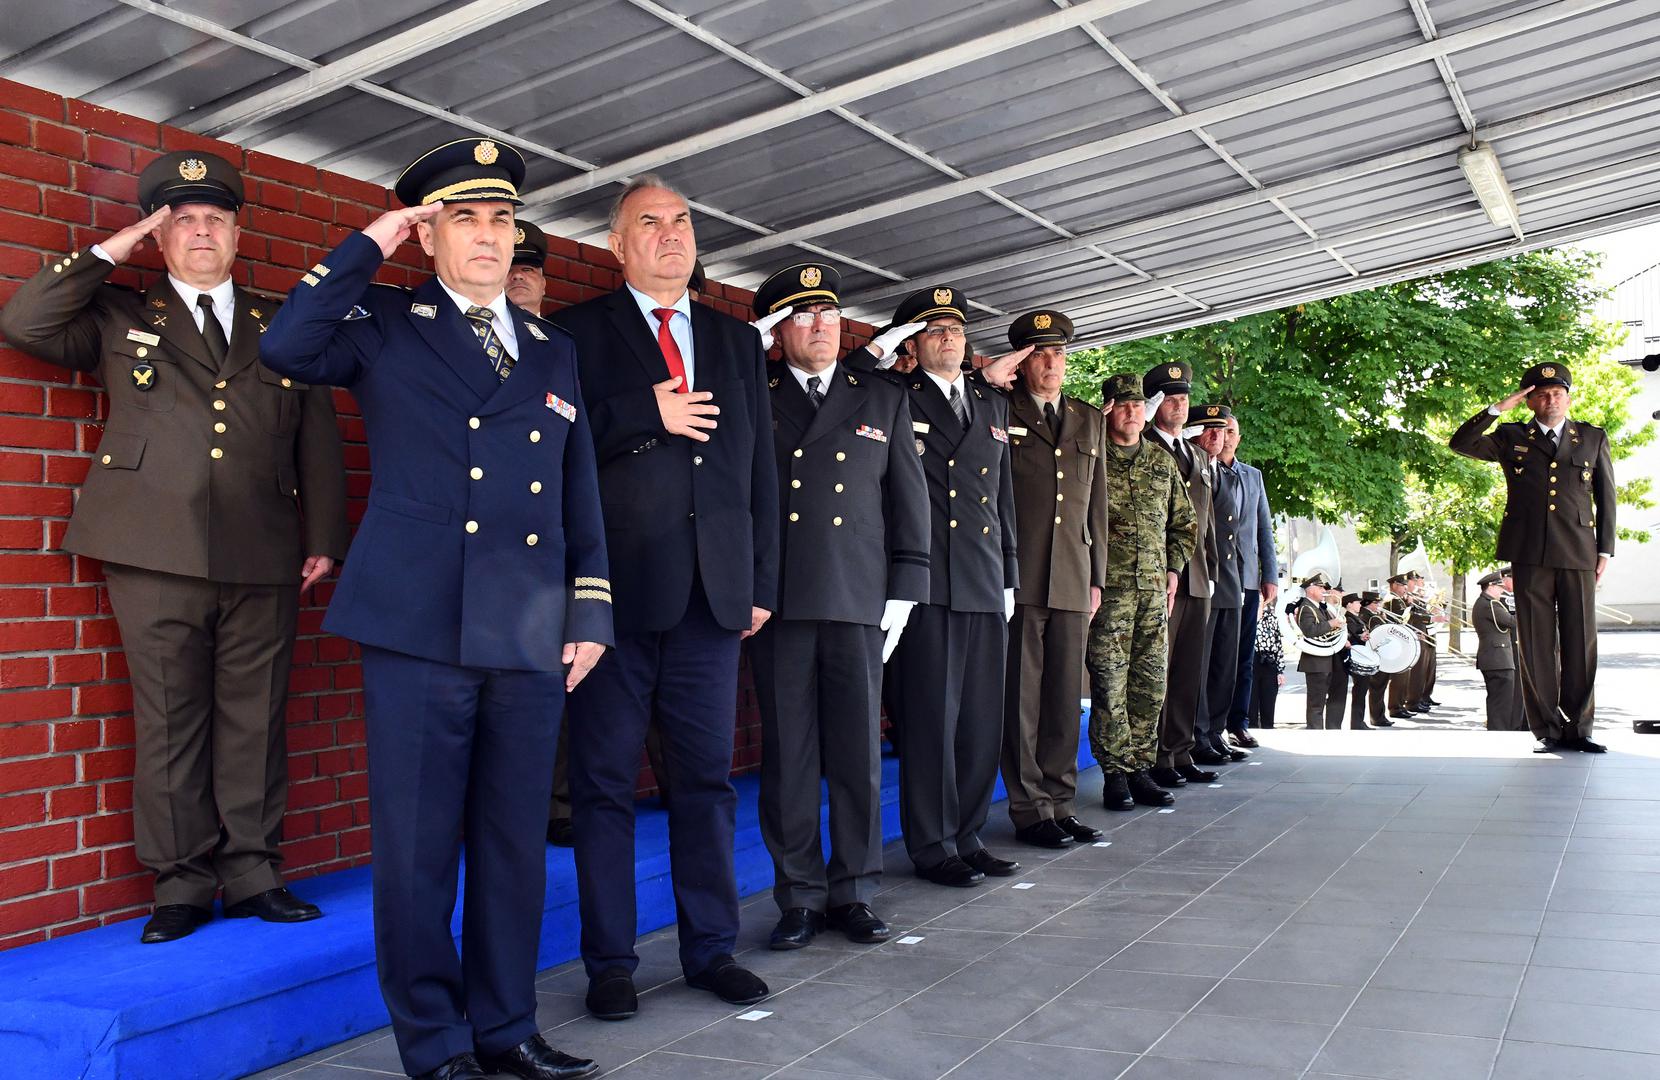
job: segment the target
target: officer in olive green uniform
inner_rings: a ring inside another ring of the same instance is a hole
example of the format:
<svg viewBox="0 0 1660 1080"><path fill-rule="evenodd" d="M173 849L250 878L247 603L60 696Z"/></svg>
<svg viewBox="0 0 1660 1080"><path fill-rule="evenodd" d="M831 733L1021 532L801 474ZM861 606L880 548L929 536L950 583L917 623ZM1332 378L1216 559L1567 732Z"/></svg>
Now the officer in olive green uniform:
<svg viewBox="0 0 1660 1080"><path fill-rule="evenodd" d="M1490 730L1523 730L1526 725L1522 723L1516 688L1516 659L1511 643L1511 633L1515 625L1515 617L1503 600L1502 576L1497 572L1484 575L1477 583L1480 593L1470 608L1471 622L1476 632L1478 645L1475 663L1485 682L1486 727Z"/></svg>
<svg viewBox="0 0 1660 1080"><path fill-rule="evenodd" d="M279 845L286 794L286 692L301 588L324 576L346 549L343 457L330 393L283 377L259 363L259 341L279 305L232 284L242 180L228 163L208 153L184 152L161 155L139 176L139 202L147 218L103 242L65 256L26 282L0 314L0 331L10 344L57 366L97 373L109 397L109 417L63 544L70 551L101 560L131 673L137 746L134 781L134 829L138 859L157 873L155 913L141 936L150 943L180 938L208 919L221 886L227 915L300 922L320 913L282 888ZM107 277L148 235L159 245L168 271L143 294L106 284Z"/></svg>
<svg viewBox="0 0 1660 1080"><path fill-rule="evenodd" d="M1104 805L1111 810L1130 810L1136 804L1168 806L1174 799L1148 776L1158 752L1158 722L1165 692L1168 611L1177 576L1192 556L1197 531L1193 508L1173 458L1140 436L1145 424L1141 379L1132 374L1119 374L1103 384L1107 432L1102 454L1108 500L1108 563L1100 608L1091 624L1086 651L1091 690L1089 729L1091 748L1104 773Z"/></svg>

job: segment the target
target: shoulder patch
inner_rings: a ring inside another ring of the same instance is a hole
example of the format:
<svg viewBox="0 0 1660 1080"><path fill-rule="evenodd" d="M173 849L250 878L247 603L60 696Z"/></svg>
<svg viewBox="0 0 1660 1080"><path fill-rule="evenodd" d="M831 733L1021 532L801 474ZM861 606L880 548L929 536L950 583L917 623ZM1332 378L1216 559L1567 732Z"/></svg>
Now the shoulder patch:
<svg viewBox="0 0 1660 1080"><path fill-rule="evenodd" d="M364 319L371 317L371 312L366 308L361 305L354 304L343 318L343 321L354 321Z"/></svg>

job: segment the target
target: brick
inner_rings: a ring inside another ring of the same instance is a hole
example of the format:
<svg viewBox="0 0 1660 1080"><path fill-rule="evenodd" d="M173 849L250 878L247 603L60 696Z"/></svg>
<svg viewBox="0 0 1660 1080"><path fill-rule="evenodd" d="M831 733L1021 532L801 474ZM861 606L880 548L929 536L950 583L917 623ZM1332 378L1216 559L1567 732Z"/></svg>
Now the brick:
<svg viewBox="0 0 1660 1080"><path fill-rule="evenodd" d="M99 750L86 753L82 756L81 779L87 781L123 778L128 778L133 775L135 754L132 748L118 748L107 750Z"/></svg>
<svg viewBox="0 0 1660 1080"><path fill-rule="evenodd" d="M84 912L91 914L106 912L151 902L154 895L154 882L149 874L136 874L126 878L95 883L82 890L81 905Z"/></svg>
<svg viewBox="0 0 1660 1080"><path fill-rule="evenodd" d="M380 210L386 209L388 205L388 193L385 188L336 173L325 171L320 173L321 191L332 195L341 196Z"/></svg>
<svg viewBox="0 0 1660 1080"><path fill-rule="evenodd" d="M133 173L133 153L131 145L96 134L91 134L86 137L84 158L87 163L98 167L125 173Z"/></svg>
<svg viewBox="0 0 1660 1080"><path fill-rule="evenodd" d="M160 132L162 150L168 152L184 150L197 150L214 154L224 159L240 172L244 167L244 151L240 146L180 128L163 125Z"/></svg>
<svg viewBox="0 0 1660 1080"><path fill-rule="evenodd" d="M153 149L159 145L159 127L157 123L105 108L77 99L69 99L68 104L67 120L72 124Z"/></svg>
<svg viewBox="0 0 1660 1080"><path fill-rule="evenodd" d="M288 793L288 809L294 811L326 805L337 801L336 784L332 777L323 777L300 783L291 783Z"/></svg>
<svg viewBox="0 0 1660 1080"><path fill-rule="evenodd" d="M332 836L318 836L280 845L285 864L300 866L308 865L337 857L338 852L336 839Z"/></svg>
<svg viewBox="0 0 1660 1080"><path fill-rule="evenodd" d="M15 866L0 867L0 901L14 900L19 897L41 892L47 888L48 878L48 865L45 859L26 863Z"/></svg>
<svg viewBox="0 0 1660 1080"><path fill-rule="evenodd" d="M62 857L50 861L51 887L56 890L71 888L96 880L101 873L102 860L98 852L87 852Z"/></svg>
<svg viewBox="0 0 1660 1080"><path fill-rule="evenodd" d="M103 850L103 876L107 878L123 877L130 874L145 872L145 868L138 858L134 846L119 846Z"/></svg>
<svg viewBox="0 0 1660 1080"><path fill-rule="evenodd" d="M76 846L78 830L75 822L59 822L0 832L0 864L73 852Z"/></svg>
<svg viewBox="0 0 1660 1080"><path fill-rule="evenodd" d="M7 211L0 211L0 240L55 252L69 251L71 233L67 225L38 217Z"/></svg>
<svg viewBox="0 0 1660 1080"><path fill-rule="evenodd" d="M0 383L0 412L15 413L37 416L44 410L46 398L44 389L40 387L21 383Z"/></svg>
<svg viewBox="0 0 1660 1080"><path fill-rule="evenodd" d="M133 838L132 817L130 813L122 812L81 819L81 841L83 848L103 847L121 843L131 843Z"/></svg>
<svg viewBox="0 0 1660 1080"><path fill-rule="evenodd" d="M0 951L13 948L17 948L47 940L49 931L43 930L35 930L30 932L9 936L0 936Z"/></svg>
<svg viewBox="0 0 1660 1080"><path fill-rule="evenodd" d="M45 657L16 657L0 659L0 689L12 689L45 686L50 677L50 661ZM4 722L7 718L4 712L0 712L0 722ZM0 708L3 708L4 697L0 695Z"/></svg>
<svg viewBox="0 0 1660 1080"><path fill-rule="evenodd" d="M31 447L43 449L74 449L75 429L73 425L54 420L45 420L14 416L0 416L0 443L11 448Z"/></svg>
<svg viewBox="0 0 1660 1080"><path fill-rule="evenodd" d="M0 652L46 651L72 648L75 634L75 623L71 620L51 620L0 624ZM23 556L2 555L0 563Z"/></svg>
<svg viewBox="0 0 1660 1080"><path fill-rule="evenodd" d="M82 649L115 647L120 645L119 631L114 617L91 620L82 620L79 624L77 646ZM4 562L4 556L0 556L0 565Z"/></svg>
<svg viewBox="0 0 1660 1080"><path fill-rule="evenodd" d="M73 506L73 492L66 488L58 488L29 485L0 485L0 514L37 518L44 517L68 517Z"/></svg>
<svg viewBox="0 0 1660 1080"><path fill-rule="evenodd" d="M23 112L55 120L62 120L64 116L64 99L60 96L27 84L0 78L0 101L4 101L7 109Z"/></svg>
<svg viewBox="0 0 1660 1080"><path fill-rule="evenodd" d="M38 150L73 161L81 160L85 152L85 136L82 131L37 118L32 125L32 145Z"/></svg>
<svg viewBox="0 0 1660 1080"><path fill-rule="evenodd" d="M308 243L319 243L323 238L324 224L320 221L255 206L250 209L248 228L258 232ZM4 233L0 230L0 239L5 239Z"/></svg>
<svg viewBox="0 0 1660 1080"><path fill-rule="evenodd" d="M68 556L60 554L0 554L0 583L14 584L66 583L70 580L71 564Z"/></svg>
<svg viewBox="0 0 1660 1080"><path fill-rule="evenodd" d="M110 683L80 687L76 691L75 715L90 716L130 712L132 708L132 695L130 683Z"/></svg>
<svg viewBox="0 0 1660 1080"><path fill-rule="evenodd" d="M84 224L92 224L92 200L84 195L64 191L48 190L44 194L44 212L46 216L63 221Z"/></svg>
<svg viewBox="0 0 1660 1080"><path fill-rule="evenodd" d="M98 808L98 790L96 786L89 785L70 788L61 788L48 793L48 813L52 820L83 817L95 813Z"/></svg>
<svg viewBox="0 0 1660 1080"><path fill-rule="evenodd" d="M12 180L0 180L0 208L18 211L27 214L37 213L41 206L41 191L37 186Z"/></svg>
<svg viewBox="0 0 1660 1080"><path fill-rule="evenodd" d="M51 589L48 595L49 613L56 616L91 615L98 613L99 603L99 587L95 585L84 585Z"/></svg>
<svg viewBox="0 0 1660 1080"><path fill-rule="evenodd" d="M129 712L103 719L103 732L102 737L103 745L111 747L118 746L130 746L135 744L135 730L133 717Z"/></svg>
<svg viewBox="0 0 1660 1080"><path fill-rule="evenodd" d="M69 186L71 171L69 163L62 158L30 149L12 146L0 146L0 175L36 181L61 187Z"/></svg>
<svg viewBox="0 0 1660 1080"><path fill-rule="evenodd" d="M133 806L133 781L129 779L100 784L100 804L106 812L129 812Z"/></svg>
<svg viewBox="0 0 1660 1080"><path fill-rule="evenodd" d="M74 189L88 195L102 197L124 205L137 206L137 175L130 164L124 168L98 168L86 166L75 166ZM66 181L57 181L62 185L68 186Z"/></svg>
<svg viewBox="0 0 1660 1080"><path fill-rule="evenodd" d="M83 483L90 469L91 461L90 457L51 455L46 460L46 472L45 479L47 483L78 486Z"/></svg>
<svg viewBox="0 0 1660 1080"><path fill-rule="evenodd" d="M37 792L0 797L0 829L10 829L18 826L43 822L46 818L46 795Z"/></svg>
<svg viewBox="0 0 1660 1080"><path fill-rule="evenodd" d="M53 685L68 686L97 681L103 677L103 658L101 653L72 653L54 655L51 659L50 681ZM95 728L97 722L92 722Z"/></svg>
<svg viewBox="0 0 1660 1080"><path fill-rule="evenodd" d="M50 725L38 722L27 723L20 720L0 724L0 759L12 759L29 758L50 753Z"/></svg>
<svg viewBox="0 0 1660 1080"><path fill-rule="evenodd" d="M7 452L0 452L0 482L38 482L43 475L41 455L33 453Z"/></svg>
<svg viewBox="0 0 1660 1080"><path fill-rule="evenodd" d="M103 725L96 719L59 718L52 726L52 746L54 753L64 753L91 750L103 744Z"/></svg>
<svg viewBox="0 0 1660 1080"><path fill-rule="evenodd" d="M102 398L101 393L90 389L53 387L48 390L46 411L49 416L59 418L86 419L95 419L98 415L99 404Z"/></svg>
<svg viewBox="0 0 1660 1080"><path fill-rule="evenodd" d="M0 519L0 550L37 551L41 549L43 532L40 521L24 519Z"/></svg>
<svg viewBox="0 0 1660 1080"><path fill-rule="evenodd" d="M248 151L247 156L246 170L257 177L273 179L302 188L314 188L317 184L318 171L313 167L294 162L257 151Z"/></svg>
<svg viewBox="0 0 1660 1080"><path fill-rule="evenodd" d="M338 834L339 853L344 856L355 856L368 854L370 850L370 830L366 828L360 828Z"/></svg>
<svg viewBox="0 0 1660 1080"><path fill-rule="evenodd" d="M0 618L36 618L45 615L46 591L42 589L12 588L0 590Z"/></svg>

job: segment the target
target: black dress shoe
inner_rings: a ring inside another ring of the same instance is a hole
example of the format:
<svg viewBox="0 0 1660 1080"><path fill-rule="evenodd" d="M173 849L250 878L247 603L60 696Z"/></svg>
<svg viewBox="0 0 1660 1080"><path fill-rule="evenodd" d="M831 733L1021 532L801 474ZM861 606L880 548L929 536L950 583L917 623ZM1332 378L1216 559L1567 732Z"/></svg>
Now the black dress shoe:
<svg viewBox="0 0 1660 1080"><path fill-rule="evenodd" d="M830 908L825 917L826 926L839 930L852 942L864 944L874 944L887 940L891 934L889 926L875 914L866 903L853 903Z"/></svg>
<svg viewBox="0 0 1660 1080"><path fill-rule="evenodd" d="M1402 708L1390 714L1393 719L1406 720L1412 719L1414 715L1412 711L1408 709Z"/></svg>
<svg viewBox="0 0 1660 1080"><path fill-rule="evenodd" d="M447 1061L435 1069L417 1075L414 1080L485 1080L488 1076L473 1053L462 1053Z"/></svg>
<svg viewBox="0 0 1660 1080"><path fill-rule="evenodd" d="M1231 762L1238 762L1247 759L1250 755L1249 751L1238 746L1230 746L1220 734L1212 734L1211 739L1212 747L1220 754L1225 755Z"/></svg>
<svg viewBox="0 0 1660 1080"><path fill-rule="evenodd" d="M1229 730L1228 734L1232 741L1239 746L1252 749L1257 748L1260 744L1248 731L1240 729Z"/></svg>
<svg viewBox="0 0 1660 1080"><path fill-rule="evenodd" d="M1015 829L1015 838L1020 842L1039 847L1053 849L1066 848L1072 844L1072 837L1054 821L1048 819Z"/></svg>
<svg viewBox="0 0 1660 1080"><path fill-rule="evenodd" d="M1418 713L1425 714L1429 713L1435 707L1427 702L1420 701L1412 704L1408 707Z"/></svg>
<svg viewBox="0 0 1660 1080"><path fill-rule="evenodd" d="M590 980L585 999L585 1006L592 1015L601 1020L618 1021L630 1018L636 1014L638 1006L637 996L631 973L625 967L610 968Z"/></svg>
<svg viewBox="0 0 1660 1080"><path fill-rule="evenodd" d="M1210 765L1227 764L1232 760L1228 754L1219 753L1206 743L1198 743L1191 752L1192 761L1197 764Z"/></svg>
<svg viewBox="0 0 1660 1080"><path fill-rule="evenodd" d="M1606 752L1606 747L1584 736L1577 736L1569 738L1564 738L1561 742L1564 748L1587 753L1601 754Z"/></svg>
<svg viewBox="0 0 1660 1080"><path fill-rule="evenodd" d="M792 908L783 912L769 939L769 947L774 950L792 950L801 948L809 944L825 925L823 914L806 908Z"/></svg>
<svg viewBox="0 0 1660 1080"><path fill-rule="evenodd" d="M962 861L975 870L989 876L1009 877L1014 875L1020 868L1018 861L1001 859L993 855L984 847L961 857Z"/></svg>
<svg viewBox="0 0 1660 1080"><path fill-rule="evenodd" d="M1566 751L1573 749L1557 738L1547 736L1540 739L1536 744L1532 752L1538 754Z"/></svg>
<svg viewBox="0 0 1660 1080"><path fill-rule="evenodd" d="M984 880L985 875L956 856L950 856L940 863L926 867L918 866L916 871L919 877L938 885L954 887L969 887L977 885Z"/></svg>
<svg viewBox="0 0 1660 1080"><path fill-rule="evenodd" d="M478 1063L487 1074L507 1074L529 1080L573 1080L591 1075L599 1069L593 1060L574 1057L554 1049L537 1033L517 1046L498 1054L477 1053Z"/></svg>
<svg viewBox="0 0 1660 1080"><path fill-rule="evenodd" d="M1115 769L1105 769L1103 779L1103 807L1110 811L1129 811L1134 810L1135 804L1128 785L1129 774Z"/></svg>
<svg viewBox="0 0 1660 1080"><path fill-rule="evenodd" d="M1177 788L1185 786L1189 781L1181 775L1179 769L1168 767L1156 767L1149 771L1149 775L1154 782L1163 788Z"/></svg>
<svg viewBox="0 0 1660 1080"><path fill-rule="evenodd" d="M550 844L560 847L569 848L574 847L574 828L571 818L556 818L550 820L547 827L547 839Z"/></svg>
<svg viewBox="0 0 1660 1080"><path fill-rule="evenodd" d="M157 906L142 930L140 943L149 944L162 943L179 939L193 933L195 929L211 920L212 910L189 904L167 904Z"/></svg>
<svg viewBox="0 0 1660 1080"><path fill-rule="evenodd" d="M1074 842L1081 844L1095 842L1103 835L1102 831L1084 823L1074 815L1058 819L1056 823L1071 836Z"/></svg>
<svg viewBox="0 0 1660 1080"><path fill-rule="evenodd" d="M1386 717L1381 717L1372 721L1372 726L1377 727L1393 727L1393 721Z"/></svg>
<svg viewBox="0 0 1660 1080"><path fill-rule="evenodd" d="M1218 774L1212 771L1200 769L1193 764L1184 764L1176 766L1176 771L1189 782L1200 784L1214 783L1218 778Z"/></svg>
<svg viewBox="0 0 1660 1080"><path fill-rule="evenodd" d="M719 958L714 964L695 975L688 976L686 982L689 987L707 991L732 1005L748 1005L756 1003L768 996L770 990L762 979L728 956Z"/></svg>
<svg viewBox="0 0 1660 1080"><path fill-rule="evenodd" d="M1437 700L1427 696L1424 700L1424 704L1432 707L1441 705L1442 703Z"/></svg>
<svg viewBox="0 0 1660 1080"><path fill-rule="evenodd" d="M1350 730L1369 730L1372 728L1363 720L1359 720L1350 722Z"/></svg>
<svg viewBox="0 0 1660 1080"><path fill-rule="evenodd" d="M276 923L296 923L314 920L322 916L320 909L315 905L302 901L284 886L254 895L224 909L225 918L258 918L264 921Z"/></svg>
<svg viewBox="0 0 1660 1080"><path fill-rule="evenodd" d="M1162 807L1174 805L1175 800L1171 794L1155 784L1145 770L1128 775L1128 788L1135 803L1146 806Z"/></svg>

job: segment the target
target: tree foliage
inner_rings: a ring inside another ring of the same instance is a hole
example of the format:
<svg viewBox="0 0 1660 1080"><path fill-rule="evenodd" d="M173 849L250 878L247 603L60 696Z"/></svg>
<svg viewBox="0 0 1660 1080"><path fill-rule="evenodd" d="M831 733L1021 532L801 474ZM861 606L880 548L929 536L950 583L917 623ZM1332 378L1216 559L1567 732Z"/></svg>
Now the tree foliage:
<svg viewBox="0 0 1660 1080"><path fill-rule="evenodd" d="M1366 541L1392 540L1404 551L1423 541L1431 556L1460 572L1491 562L1504 499L1503 480L1494 466L1465 459L1447 448L1447 438L1462 421L1514 389L1525 367L1550 360L1570 367L1574 376L1573 418L1607 428L1616 461L1655 437L1652 423L1631 424L1628 405L1638 378L1607 355L1621 332L1594 318L1596 257L1568 249L1524 254L1457 271L1137 341L1077 352L1068 359L1068 391L1096 401L1105 375L1181 360L1194 365L1194 402L1226 403L1239 415L1244 437L1240 455L1263 469L1275 511L1329 521L1348 519ZM1620 484L1621 504L1651 506L1647 479ZM1622 535L1644 541L1648 536L1622 528Z"/></svg>

